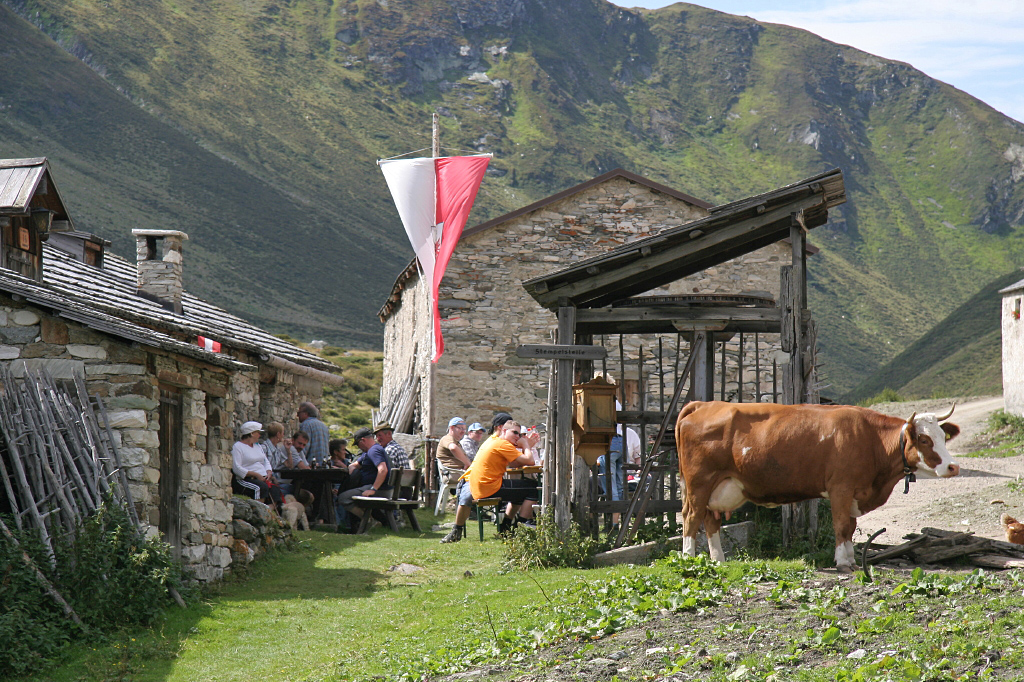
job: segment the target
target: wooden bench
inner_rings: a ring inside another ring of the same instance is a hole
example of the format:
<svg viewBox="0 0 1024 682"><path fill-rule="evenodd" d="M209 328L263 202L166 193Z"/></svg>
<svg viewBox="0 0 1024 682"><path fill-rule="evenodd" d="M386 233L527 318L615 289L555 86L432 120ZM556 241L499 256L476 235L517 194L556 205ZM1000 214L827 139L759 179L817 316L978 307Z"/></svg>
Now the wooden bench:
<svg viewBox="0 0 1024 682"><path fill-rule="evenodd" d="M354 496L351 501L365 511L357 530L357 534L365 533L374 509L383 511L391 530L395 532L399 530L393 511L405 512L413 529L418 532L422 532L414 512L421 504L419 499L423 473L417 469L391 469L386 480L391 487L385 494L370 496Z"/></svg>

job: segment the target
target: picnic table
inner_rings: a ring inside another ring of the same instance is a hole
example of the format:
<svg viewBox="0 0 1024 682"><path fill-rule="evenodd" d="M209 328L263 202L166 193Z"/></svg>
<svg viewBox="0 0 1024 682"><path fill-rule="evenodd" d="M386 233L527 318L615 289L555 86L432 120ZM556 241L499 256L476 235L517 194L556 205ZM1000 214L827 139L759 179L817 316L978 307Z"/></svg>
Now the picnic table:
<svg viewBox="0 0 1024 682"><path fill-rule="evenodd" d="M346 468L321 468L317 469L278 469L274 470L277 477L292 480L296 493L302 489L307 489L315 496L314 507L316 516L329 524L338 524L332 487L336 484L340 484L341 491L348 488L350 475Z"/></svg>

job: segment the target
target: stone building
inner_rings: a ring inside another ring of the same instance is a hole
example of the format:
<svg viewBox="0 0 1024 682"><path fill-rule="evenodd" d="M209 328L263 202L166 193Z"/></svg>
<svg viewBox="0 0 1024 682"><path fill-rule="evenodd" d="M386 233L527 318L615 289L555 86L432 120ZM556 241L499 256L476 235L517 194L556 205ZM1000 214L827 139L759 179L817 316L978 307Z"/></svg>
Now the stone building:
<svg viewBox="0 0 1024 682"><path fill-rule="evenodd" d="M1024 279L1000 291L1002 296L1001 319L1003 393L1006 411L1019 416L1024 416L1024 322L1021 318L1024 307Z"/></svg>
<svg viewBox="0 0 1024 682"><path fill-rule="evenodd" d="M529 425L545 422L549 363L518 358L515 353L517 345L552 343L556 315L538 305L522 287L522 282L576 262L708 215L710 204L643 177L618 169L465 231L442 280L439 302L446 352L435 366L430 364L431 335L427 288L418 273L415 261L401 273L378 315L385 326L382 407L399 404L403 395L412 394L417 409L405 411L412 419L397 427L437 436L445 431L448 419L455 414L471 421L486 421L494 411L508 410ZM779 267L791 261L789 242L773 244L683 279L648 294L727 294L754 293L779 299ZM642 372L634 359L626 369L625 390L630 391L630 376L656 373L650 351L657 346L656 338L632 338L627 341L626 355L636 358L638 344L646 344L645 366ZM769 371L779 351L778 334L758 347L762 370ZM756 366L752 358L744 362L743 399L754 400L754 383L749 371ZM735 368L727 371L727 395L739 391ZM617 340L605 339L611 357L618 354ZM740 353L737 339L725 348L734 357ZM745 343L744 354L753 354L753 343ZM609 374L618 374L617 363L612 361ZM771 376L764 375L764 387L771 386Z"/></svg>
<svg viewBox="0 0 1024 682"><path fill-rule="evenodd" d="M0 265L0 358L17 378L29 369L46 368L57 380L81 377L90 394L103 398L139 517L155 532L160 532L179 552L186 570L199 580L220 579L232 562L231 448L236 427L245 420L279 421L296 428L295 407L303 400L319 401L324 383L340 383L330 363L184 291L181 280L186 234L180 231L136 231L138 263L132 263L104 250L108 243L93 235L77 232L50 175L46 159L0 160L0 227L3 261Z"/></svg>

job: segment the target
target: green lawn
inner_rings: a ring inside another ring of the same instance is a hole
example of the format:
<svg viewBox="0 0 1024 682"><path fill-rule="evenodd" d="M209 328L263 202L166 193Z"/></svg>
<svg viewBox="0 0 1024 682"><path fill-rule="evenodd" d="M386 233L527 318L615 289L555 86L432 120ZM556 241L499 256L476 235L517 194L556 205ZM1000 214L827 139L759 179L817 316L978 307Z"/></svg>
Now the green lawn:
<svg viewBox="0 0 1024 682"><path fill-rule="evenodd" d="M489 526L485 543L478 542L475 535L455 545L439 545L443 533L403 531L398 537L379 528L361 537L312 531L298 534L302 543L296 551L281 551L257 564L247 579L230 582L187 609L173 609L153 628L123 633L105 642L76 646L62 666L36 679L61 681L96 680L171 681L272 679L276 681L362 679L394 670L395 662L380 653L399 650L412 658L419 652L433 652L453 636L490 632L485 602L497 631L524 621L546 600L537 584L525 574L500 575L502 546ZM548 594L579 579L580 571L546 571L541 579ZM403 562L425 569L411 576L387 572L388 568ZM420 525L428 530L435 517L423 512Z"/></svg>

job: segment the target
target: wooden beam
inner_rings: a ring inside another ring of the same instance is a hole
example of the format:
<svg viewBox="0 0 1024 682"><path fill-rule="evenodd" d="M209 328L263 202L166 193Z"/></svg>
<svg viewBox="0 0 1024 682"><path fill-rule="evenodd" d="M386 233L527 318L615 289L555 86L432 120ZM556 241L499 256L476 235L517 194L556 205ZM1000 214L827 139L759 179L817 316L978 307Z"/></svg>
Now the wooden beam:
<svg viewBox="0 0 1024 682"><path fill-rule="evenodd" d="M572 433L572 404L573 360L558 360L556 395L556 453L554 491L554 510L555 522L562 531L568 531L571 519L570 512L572 457L573 452ZM575 342L576 308L563 301L558 310L558 328L557 343L567 345Z"/></svg>
<svg viewBox="0 0 1024 682"><path fill-rule="evenodd" d="M606 297L619 299L657 287L738 255L785 238L790 231L789 225L792 214L821 204L822 196L815 194L764 213L714 228L707 226L705 234L695 239L686 238L645 257L640 252L642 246L638 246L628 261L620 254L613 257L618 263L595 263L603 272L562 284L544 279L550 290L541 293L537 282L528 282L523 285L541 305L552 309L557 308L559 298L567 298L577 306L592 305Z"/></svg>
<svg viewBox="0 0 1024 682"><path fill-rule="evenodd" d="M792 249L791 298L794 314L797 321L794 327L794 349L790 356L794 386L793 404L806 403L806 385L804 369L804 353L805 339L804 326L801 321L803 312L807 307L805 235L805 220L801 211L791 215L790 236Z"/></svg>

